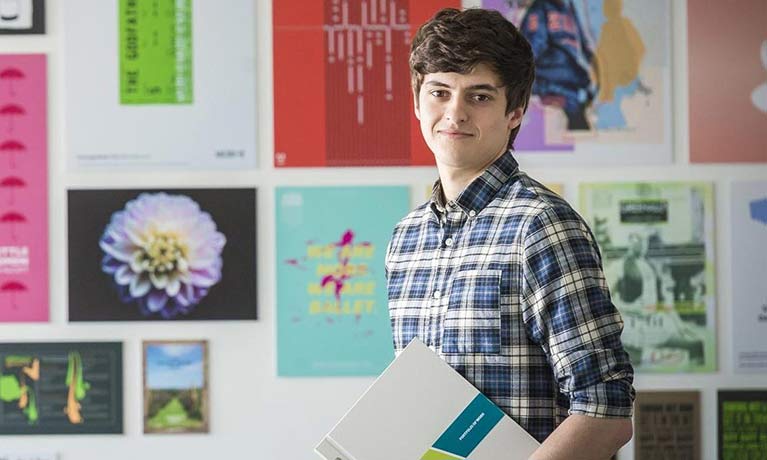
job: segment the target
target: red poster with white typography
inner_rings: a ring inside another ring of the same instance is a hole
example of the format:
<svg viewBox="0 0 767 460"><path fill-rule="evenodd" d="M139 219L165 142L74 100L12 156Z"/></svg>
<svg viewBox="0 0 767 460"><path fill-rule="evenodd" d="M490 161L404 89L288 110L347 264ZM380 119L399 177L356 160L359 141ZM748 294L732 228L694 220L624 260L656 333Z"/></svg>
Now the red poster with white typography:
<svg viewBox="0 0 767 460"><path fill-rule="evenodd" d="M275 167L285 167L433 165L433 157L421 137L420 130L414 116L408 61L411 39L418 27L442 7L460 7L460 0L304 0L291 2L275 2L273 8L274 43Z"/></svg>
<svg viewBox="0 0 767 460"><path fill-rule="evenodd" d="M49 312L48 300L48 250L47 149L46 56L41 54L0 54L0 322L47 321Z"/></svg>

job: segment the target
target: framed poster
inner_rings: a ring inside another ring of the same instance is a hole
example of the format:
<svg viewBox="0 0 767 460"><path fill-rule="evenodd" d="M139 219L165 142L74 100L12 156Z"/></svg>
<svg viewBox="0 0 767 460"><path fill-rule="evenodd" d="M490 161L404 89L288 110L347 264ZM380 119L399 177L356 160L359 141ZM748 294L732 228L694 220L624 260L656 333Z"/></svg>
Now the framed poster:
<svg viewBox="0 0 767 460"><path fill-rule="evenodd" d="M123 432L122 369L122 344L117 342L63 342L59 343L0 343L0 435L51 434L118 434Z"/></svg>
<svg viewBox="0 0 767 460"><path fill-rule="evenodd" d="M767 35L765 31L765 19L767 15L767 3L762 0L740 0L736 6L725 2L709 2L703 7L695 2L688 1L687 16L688 46L690 157L691 163L723 163L756 162L767 163ZM723 34L711 34L711 30L728 30Z"/></svg>
<svg viewBox="0 0 767 460"><path fill-rule="evenodd" d="M47 81L46 56L41 54L0 54L0 322L48 321L49 315L48 234Z"/></svg>
<svg viewBox="0 0 767 460"><path fill-rule="evenodd" d="M581 211L592 230L602 252L604 271L614 303L624 318L624 329L621 338L635 368L638 372L712 372L716 367L715 314L713 188L710 183L687 182L647 183L598 183L582 184L580 189Z"/></svg>
<svg viewBox="0 0 767 460"><path fill-rule="evenodd" d="M301 0L292 2L273 2L273 19L275 166L282 167L434 165L433 157L421 136L420 128L414 116L408 61L411 37L417 28L441 7L460 7L460 0L405 0L358 2L347 0Z"/></svg>
<svg viewBox="0 0 767 460"><path fill-rule="evenodd" d="M733 363L736 372L748 373L767 372L767 286L765 282L767 278L767 203L767 181L734 182L731 189L730 226L732 233L731 246L732 262L731 266L732 286L732 313Z"/></svg>
<svg viewBox="0 0 767 460"><path fill-rule="evenodd" d="M767 391L761 390L718 390L718 458L722 460L735 460L755 458L764 458L764 454L767 449L767 439L764 435L767 430L767 419L764 415L767 411Z"/></svg>
<svg viewBox="0 0 767 460"><path fill-rule="evenodd" d="M100 170L186 170L247 169L256 167L255 103L256 69L254 26L255 22L254 2L246 0L236 0L223 9L215 2L196 0L105 1L95 0L69 0L63 9L65 80L68 169L73 172ZM82 27L82 17L89 17L88 27Z"/></svg>
<svg viewBox="0 0 767 460"><path fill-rule="evenodd" d="M395 357L388 309L384 263L385 252L394 226L409 210L409 191L407 187L281 187L276 190L277 262L277 358L279 376L377 376Z"/></svg>
<svg viewBox="0 0 767 460"><path fill-rule="evenodd" d="M497 10L518 27L531 44L536 61L536 78L529 107L515 144L519 158L529 165L636 164L670 163L672 159L671 64L671 1L613 0L479 0L481 7Z"/></svg>
<svg viewBox="0 0 767 460"><path fill-rule="evenodd" d="M209 422L208 371L208 354L207 341L172 340L174 341L143 341L144 424L144 433L183 433L208 432Z"/></svg>
<svg viewBox="0 0 767 460"><path fill-rule="evenodd" d="M12 35L45 34L45 0L2 0L0 3L0 35Z"/></svg>
<svg viewBox="0 0 767 460"><path fill-rule="evenodd" d="M678 459L701 460L701 407L699 391L638 391L634 405L634 460L653 460Z"/></svg>
<svg viewBox="0 0 767 460"><path fill-rule="evenodd" d="M256 276L255 189L165 189L161 190L111 189L92 189L68 191L69 229L69 321L97 321L256 320Z"/></svg>

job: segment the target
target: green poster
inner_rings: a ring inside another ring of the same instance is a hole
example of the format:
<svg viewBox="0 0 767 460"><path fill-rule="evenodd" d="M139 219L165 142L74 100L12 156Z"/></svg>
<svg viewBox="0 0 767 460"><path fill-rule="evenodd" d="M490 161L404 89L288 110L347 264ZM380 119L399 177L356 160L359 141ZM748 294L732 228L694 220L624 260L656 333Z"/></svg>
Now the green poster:
<svg viewBox="0 0 767 460"><path fill-rule="evenodd" d="M612 300L621 313L624 321L624 328L621 338L636 370L640 372L706 372L715 370L715 309L713 189L710 183L689 182L649 183L617 183L581 184L581 209L593 232L601 250L605 275L609 284Z"/></svg>
<svg viewBox="0 0 767 460"><path fill-rule="evenodd" d="M188 104L193 102L192 59L192 19L191 0L120 0L119 18L120 80L120 104Z"/></svg>

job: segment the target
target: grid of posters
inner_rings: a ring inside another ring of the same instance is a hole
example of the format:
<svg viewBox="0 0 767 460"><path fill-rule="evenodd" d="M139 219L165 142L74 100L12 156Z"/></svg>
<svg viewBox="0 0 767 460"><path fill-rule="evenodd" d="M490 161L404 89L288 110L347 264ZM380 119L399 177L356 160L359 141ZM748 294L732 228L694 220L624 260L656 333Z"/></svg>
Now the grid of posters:
<svg viewBox="0 0 767 460"><path fill-rule="evenodd" d="M144 380L144 433L181 433L208 432L208 364L207 341L145 341L143 345Z"/></svg>
<svg viewBox="0 0 767 460"><path fill-rule="evenodd" d="M733 184L731 196L732 270L732 327L734 368L738 372L767 372L767 283L767 205L767 181L759 182L738 182Z"/></svg>
<svg viewBox="0 0 767 460"><path fill-rule="evenodd" d="M671 66L670 2L633 0L596 0L574 1L544 0L479 0L483 8L497 10L518 27L531 43L536 61L536 77L531 101L515 146L526 164L580 165L585 163L604 164L627 164L670 163L672 159Z"/></svg>
<svg viewBox="0 0 767 460"><path fill-rule="evenodd" d="M409 192L407 187L281 187L276 190L277 277L277 320L278 376L307 376L378 375L394 357L385 281L384 264L385 251L394 225L409 211Z"/></svg>
<svg viewBox="0 0 767 460"><path fill-rule="evenodd" d="M702 7L693 1L688 1L687 14L688 46L690 161L696 163L767 162L767 34L764 29L767 18L767 3L763 0L742 0L734 4L723 2L711 2ZM712 34L711 30L728 30L727 34Z"/></svg>
<svg viewBox="0 0 767 460"><path fill-rule="evenodd" d="M47 99L46 56L41 54L1 54L0 59L0 322L47 321L49 316L48 255Z"/></svg>
<svg viewBox="0 0 767 460"><path fill-rule="evenodd" d="M701 458L701 414L700 393L696 391L638 391L634 405L634 460L697 460Z"/></svg>
<svg viewBox="0 0 767 460"><path fill-rule="evenodd" d="M422 139L419 126L414 117L408 62L411 37L417 28L441 7L460 7L460 0L404 0L360 2L348 0L301 0L290 2L273 2L275 167L333 166L376 166L433 165L433 157Z"/></svg>
<svg viewBox="0 0 767 460"><path fill-rule="evenodd" d="M42 434L86 434L111 433L118 434L123 432L122 392L122 343L112 342L63 343L0 343L0 434L9 435Z"/></svg>
<svg viewBox="0 0 767 460"><path fill-rule="evenodd" d="M69 321L110 321L235 320L256 319L256 276L255 189L175 189L153 190L119 189L93 189L89 190L70 190L68 194L69 228Z"/></svg>
<svg viewBox="0 0 767 460"><path fill-rule="evenodd" d="M223 7L216 2L196 0L105 1L97 0L69 0L62 10L65 37L63 52L65 67L66 120L68 167L71 172L102 170L174 170L247 169L256 167L255 105L256 71L254 24L255 18L254 3L249 0L234 0ZM82 17L88 17L88 27L82 27Z"/></svg>
<svg viewBox="0 0 767 460"><path fill-rule="evenodd" d="M718 395L718 458L722 460L763 459L767 454L767 391L761 390L719 390Z"/></svg>
<svg viewBox="0 0 767 460"><path fill-rule="evenodd" d="M45 0L2 0L0 3L0 35L12 35L45 34Z"/></svg>
<svg viewBox="0 0 767 460"><path fill-rule="evenodd" d="M619 308L624 320L623 342L637 371L676 372L702 372L715 370L715 305L713 215L713 186L709 183L682 182L668 183L594 183L581 185L581 210L592 230L602 252L604 269L614 304Z"/></svg>

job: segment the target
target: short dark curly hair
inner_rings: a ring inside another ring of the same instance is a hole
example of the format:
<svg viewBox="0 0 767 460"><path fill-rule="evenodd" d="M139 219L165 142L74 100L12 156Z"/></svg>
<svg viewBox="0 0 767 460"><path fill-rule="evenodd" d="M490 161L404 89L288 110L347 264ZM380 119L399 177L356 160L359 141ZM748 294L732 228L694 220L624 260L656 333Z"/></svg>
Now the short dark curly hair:
<svg viewBox="0 0 767 460"><path fill-rule="evenodd" d="M497 11L473 8L461 11L453 8L446 8L439 11L428 21L419 28L412 42L409 61L412 87L417 99L425 75L430 73L445 72L470 73L478 64L485 64L491 67L499 76L506 90L507 114L520 107L526 111L535 77L535 65L531 45L511 22L507 20ZM511 131L507 147L512 148L520 126Z"/></svg>

